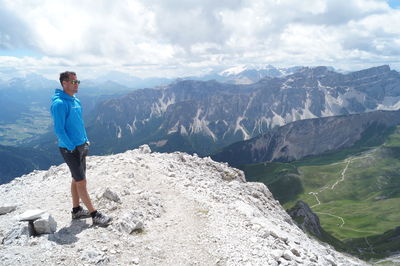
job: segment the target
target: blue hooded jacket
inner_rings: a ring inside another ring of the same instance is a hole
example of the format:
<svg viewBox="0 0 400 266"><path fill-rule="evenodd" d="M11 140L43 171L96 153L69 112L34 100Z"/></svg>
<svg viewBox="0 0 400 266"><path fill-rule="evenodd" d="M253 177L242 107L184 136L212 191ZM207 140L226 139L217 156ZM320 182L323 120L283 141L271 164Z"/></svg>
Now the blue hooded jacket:
<svg viewBox="0 0 400 266"><path fill-rule="evenodd" d="M88 142L88 140L82 117L82 110L80 102L76 97L68 95L62 90L56 88L55 94L52 98L51 113L53 118L55 134L57 135L58 139L58 146L61 147L66 148L71 151L75 149L75 147Z"/></svg>

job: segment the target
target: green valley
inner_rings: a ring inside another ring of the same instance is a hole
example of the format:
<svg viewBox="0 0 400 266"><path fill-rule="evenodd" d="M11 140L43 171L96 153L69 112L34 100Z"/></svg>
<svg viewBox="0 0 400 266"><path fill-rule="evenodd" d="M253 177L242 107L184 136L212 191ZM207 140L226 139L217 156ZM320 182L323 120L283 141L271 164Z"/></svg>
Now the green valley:
<svg viewBox="0 0 400 266"><path fill-rule="evenodd" d="M353 147L288 163L280 163L276 162L248 165L241 167L245 172L247 180L265 183L274 195L286 209L292 208L299 199L306 202L319 217L323 229L338 239L361 249L366 243L366 238L370 239L368 248L373 254L360 255L366 257L382 257L378 248L374 251L373 247L379 247L383 245L378 239L386 239L383 234L393 234L399 230L393 231L400 223L400 126L377 134L367 134ZM395 240L393 249L388 248L380 250L400 250L400 245Z"/></svg>
<svg viewBox="0 0 400 266"><path fill-rule="evenodd" d="M21 117L15 121L9 122L0 122L0 145L5 145L14 146L28 141L32 138L41 134L48 132L52 122L48 108L35 106L29 107L29 111L21 113Z"/></svg>

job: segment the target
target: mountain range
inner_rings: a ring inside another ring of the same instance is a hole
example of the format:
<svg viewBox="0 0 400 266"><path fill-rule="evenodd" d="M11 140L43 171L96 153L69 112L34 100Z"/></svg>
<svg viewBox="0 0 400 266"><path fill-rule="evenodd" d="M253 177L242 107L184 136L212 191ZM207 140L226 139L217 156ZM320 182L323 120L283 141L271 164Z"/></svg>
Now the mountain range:
<svg viewBox="0 0 400 266"><path fill-rule="evenodd" d="M214 153L233 143L257 137L277 127L302 119L359 113L382 109L394 110L399 105L400 93L400 74L386 65L346 74L334 72L331 68L326 67L306 68L294 68L295 72L286 76L281 76L291 71L275 70L277 77L268 76L252 84L234 84L212 81L178 80L172 84L151 89L139 89L123 95L129 89L111 81L105 82L101 87L98 83L82 82L78 96L82 101L87 129L92 145L92 154L106 154L120 152L147 143L155 150L163 152L182 151L206 156ZM31 82L16 79L1 83L3 88L0 92L5 103L12 102L12 106L5 104L1 108L15 109L3 112L0 120L4 122L7 115L13 124L0 125L0 129L8 133L9 141L16 143L21 139L25 140L24 148L34 147L39 153L44 151L45 157L58 158L55 138L50 128L51 122L48 112L49 100L54 88L47 89L45 94L39 90L47 81L33 75ZM220 75L242 75L245 70L232 70L220 71ZM3 163L7 164L9 157L4 157ZM23 105L24 101L29 101L31 105ZM24 132L28 126L32 132ZM1 176L13 176L2 172ZM57 159L48 163L59 163ZM33 91L28 91L30 83ZM38 137L46 131L51 132ZM54 81L49 86L57 85Z"/></svg>
<svg viewBox="0 0 400 266"><path fill-rule="evenodd" d="M396 110L400 104L400 74L386 65L346 74L337 73L326 67L304 68L288 76L275 78L267 77L253 84L244 85L221 83L214 81L195 81L191 80L179 81L164 87L134 91L122 97L101 102L91 115L88 125L88 131L97 148L96 153L119 152L148 142L153 149L164 152L179 150L204 156L213 153L230 144L243 140L247 140L265 133L275 127L305 119L359 113L377 110Z"/></svg>
<svg viewBox="0 0 400 266"><path fill-rule="evenodd" d="M300 71L304 67L298 66L286 68L278 68L271 65L260 66L250 65L241 65L228 68L221 71L214 71L198 78L194 77L188 77L184 79L193 80L214 80L225 83L238 84L250 84L255 83L259 81L264 78L269 77L273 78L278 77L283 77Z"/></svg>
<svg viewBox="0 0 400 266"><path fill-rule="evenodd" d="M49 114L50 100L55 88L59 87L59 81L50 80L36 74L25 74L18 77L11 77L11 73L17 73L17 71L11 71L7 73L0 73L0 129L0 152L2 160L0 162L0 183L7 182L15 177L36 169L41 169L61 162L56 146L56 139L51 127L52 122ZM97 104L107 99L118 97L136 88L166 84L174 81L174 79L160 78L138 78L122 72L113 71L93 79L83 79L78 94L84 109L84 116L88 117ZM206 75L192 78L200 80L215 79L227 82L235 83L235 79L243 79L249 73L261 72L256 77L250 77L246 79L257 81L266 75L277 76L293 72L297 68L287 69L280 69L270 66L253 69L246 67L241 71L234 73L230 70L225 71L217 70ZM94 140L99 146L103 146L98 141ZM15 162L20 161L19 167ZM125 146L119 150L126 150Z"/></svg>
<svg viewBox="0 0 400 266"><path fill-rule="evenodd" d="M15 145L19 143L25 142L31 137L44 133L47 129L46 125L50 125L48 107L49 109L49 100L54 92L54 89L59 87L59 82L54 79L50 80L40 75L34 73L22 74L18 74L18 70L10 71L7 73L0 73L0 144L7 145ZM135 77L127 73L116 71L109 71L93 79L83 79L80 88L79 97L85 108L85 113L89 114L97 103L108 98L116 97L135 89L144 88L150 88L168 85L176 81L176 78L164 78L160 77L144 78ZM207 80L214 79L221 82L234 83L238 80L245 79L249 82L255 82L267 76L281 76L295 71L301 67L287 68L277 68L269 65L264 67L250 68L250 66L243 66L241 71L233 73L231 69L223 71L218 70L214 70L205 75L180 78L180 80L185 80L189 79L198 80ZM25 131L22 133L12 134L16 131ZM11 76L12 73L17 73L15 77ZM40 123L36 126L31 125Z"/></svg>

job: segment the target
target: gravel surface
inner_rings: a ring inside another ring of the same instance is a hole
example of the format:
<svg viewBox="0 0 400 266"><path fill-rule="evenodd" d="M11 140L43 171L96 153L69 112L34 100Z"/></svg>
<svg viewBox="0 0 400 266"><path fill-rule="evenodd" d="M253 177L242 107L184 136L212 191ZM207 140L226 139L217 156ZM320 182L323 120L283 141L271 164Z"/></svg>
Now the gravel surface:
<svg viewBox="0 0 400 266"><path fill-rule="evenodd" d="M0 265L365 265L366 263L348 255L339 253L329 246L310 238L299 229L262 183L245 182L243 172L212 160L177 152L170 154L152 153L147 145L138 149L110 156L91 156L87 158L87 171L88 189L96 208L113 217L113 223L106 228L92 226L91 219L71 220L70 175L66 165L53 166L47 171L35 171L0 187L0 206L7 213L0 215ZM50 214L57 223L56 233L37 236L29 236L26 222L19 222L18 216L31 209L40 209Z"/></svg>

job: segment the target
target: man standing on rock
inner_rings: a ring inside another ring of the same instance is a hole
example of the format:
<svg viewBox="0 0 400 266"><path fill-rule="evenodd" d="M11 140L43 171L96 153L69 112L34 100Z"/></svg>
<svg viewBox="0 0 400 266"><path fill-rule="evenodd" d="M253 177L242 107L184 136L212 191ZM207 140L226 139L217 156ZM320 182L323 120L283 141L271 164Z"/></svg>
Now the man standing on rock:
<svg viewBox="0 0 400 266"><path fill-rule="evenodd" d="M89 148L89 143L83 121L82 116L82 110L80 102L74 95L78 90L80 82L77 77L75 72L66 71L60 74L60 82L63 90L56 89L55 94L52 99L51 112L54 122L54 129L57 136L59 149L70 170L72 176L71 189L73 209L71 213L73 219L87 218L92 217L93 225L108 226L112 219L96 210L93 206L87 190L86 173L86 158ZM80 199L84 204L88 210L83 209L80 205Z"/></svg>

